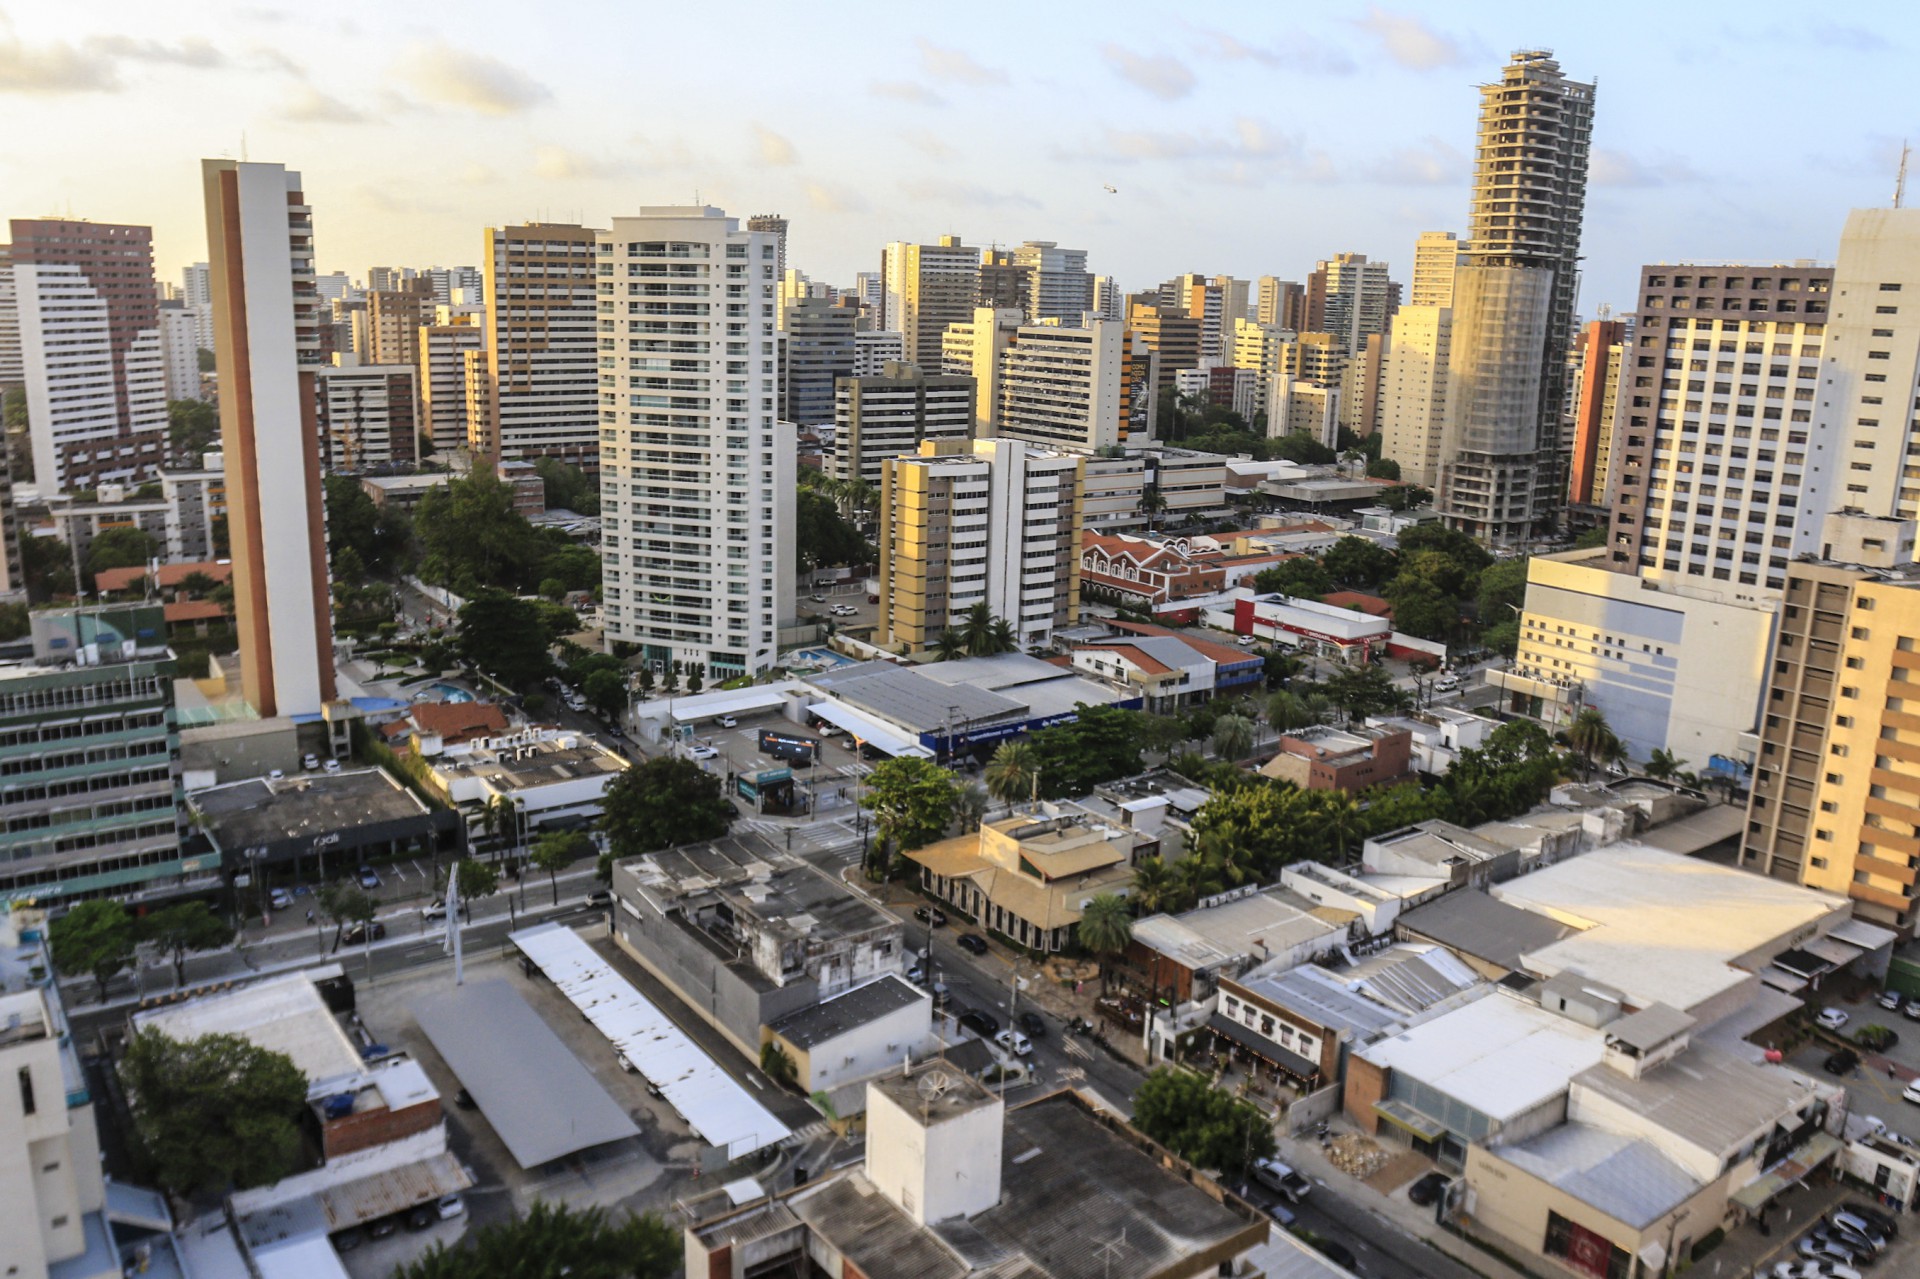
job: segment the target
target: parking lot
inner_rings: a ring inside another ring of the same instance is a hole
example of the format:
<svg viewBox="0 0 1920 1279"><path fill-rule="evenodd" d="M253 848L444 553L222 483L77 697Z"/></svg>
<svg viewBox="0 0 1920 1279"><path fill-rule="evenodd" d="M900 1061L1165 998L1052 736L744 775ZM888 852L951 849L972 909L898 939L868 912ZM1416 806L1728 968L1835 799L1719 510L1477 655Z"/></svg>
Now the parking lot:
<svg viewBox="0 0 1920 1279"><path fill-rule="evenodd" d="M1828 997L1819 1006L1838 1008L1849 1016L1839 1035L1849 1041L1865 1026L1883 1026L1900 1036L1893 1046L1877 1054L1856 1048L1862 1062L1846 1079L1852 1114L1870 1114L1882 1120L1890 1130L1920 1144L1920 1105L1902 1099L1907 1084L1920 1076L1920 1020L1909 1019L1900 1012L1880 1008L1870 992L1856 998ZM1797 1068L1819 1074L1834 1045L1823 1035L1796 1050L1790 1060Z"/></svg>
<svg viewBox="0 0 1920 1279"><path fill-rule="evenodd" d="M873 761L862 760L849 735L839 731L830 736L806 726L797 725L777 712L764 711L736 716L737 724L731 728L722 727L717 719L706 720L694 726L694 743L712 747L719 754L700 761L706 770L722 777L784 767L792 767L800 791L816 790L820 796L819 817L828 817L853 808L858 779L872 771ZM816 738L822 743L819 758L811 765L797 765L785 759L760 752L758 736L761 728ZM752 816L745 801L739 801L745 814Z"/></svg>

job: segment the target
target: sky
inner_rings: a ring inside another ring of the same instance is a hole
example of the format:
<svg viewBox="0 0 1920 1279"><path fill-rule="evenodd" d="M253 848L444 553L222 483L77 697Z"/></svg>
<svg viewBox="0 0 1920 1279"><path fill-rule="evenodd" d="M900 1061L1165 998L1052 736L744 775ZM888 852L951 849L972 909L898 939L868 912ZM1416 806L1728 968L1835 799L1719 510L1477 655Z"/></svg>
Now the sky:
<svg viewBox="0 0 1920 1279"><path fill-rule="evenodd" d="M790 218L789 264L841 286L878 264L883 243L958 234L972 245L1044 239L1089 250L1091 268L1137 290L1184 271L1302 279L1316 261L1347 250L1385 259L1406 279L1418 232L1465 229L1478 93L1515 48L1552 48L1570 77L1598 82L1580 308L1630 309L1639 265L1659 261L1832 259L1848 208L1891 203L1903 137L1920 138L1920 8L1908 3L1620 2L1598 5L1279 3L894 2L666 4L651 0L225 4L194 0L0 0L0 218L63 215L154 226L161 278L206 255L198 159L240 155L301 170L314 212L320 268L363 278L369 266L478 264L485 226L535 220L599 224L644 205L701 203Z"/></svg>

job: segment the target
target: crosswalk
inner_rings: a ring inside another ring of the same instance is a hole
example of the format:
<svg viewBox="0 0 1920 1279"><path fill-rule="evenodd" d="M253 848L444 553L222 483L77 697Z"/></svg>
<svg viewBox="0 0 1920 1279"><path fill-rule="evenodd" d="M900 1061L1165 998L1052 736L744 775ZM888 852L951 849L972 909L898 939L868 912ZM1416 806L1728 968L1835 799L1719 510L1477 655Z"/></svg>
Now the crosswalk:
<svg viewBox="0 0 1920 1279"><path fill-rule="evenodd" d="M856 761L838 766L834 771L840 776L852 778L870 775L874 770L874 766L868 763Z"/></svg>
<svg viewBox="0 0 1920 1279"><path fill-rule="evenodd" d="M786 823L763 818L749 818L736 819L732 827L735 831L745 831L764 836L785 846L788 840L788 831L792 831L791 846L796 852L824 850L848 843L855 838L851 825L837 820L827 821Z"/></svg>

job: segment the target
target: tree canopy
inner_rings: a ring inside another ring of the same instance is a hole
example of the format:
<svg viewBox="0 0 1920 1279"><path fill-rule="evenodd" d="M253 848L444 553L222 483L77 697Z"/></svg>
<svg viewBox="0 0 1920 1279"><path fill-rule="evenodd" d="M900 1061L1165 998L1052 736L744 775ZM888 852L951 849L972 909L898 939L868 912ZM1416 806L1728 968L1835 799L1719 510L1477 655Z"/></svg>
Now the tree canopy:
<svg viewBox="0 0 1920 1279"><path fill-rule="evenodd" d="M85 565L90 576L114 568L143 567L155 556L158 545L154 538L140 528L132 526L117 526L102 530L91 540Z"/></svg>
<svg viewBox="0 0 1920 1279"><path fill-rule="evenodd" d="M377 506L356 477L330 474L324 481L328 550L336 569L350 550L363 568L384 573L401 567L411 545L411 521L402 507L392 503Z"/></svg>
<svg viewBox="0 0 1920 1279"><path fill-rule="evenodd" d="M668 1279L681 1271L684 1250L680 1231L653 1214L622 1216L599 1206L580 1209L536 1199L524 1217L471 1230L454 1248L437 1243L422 1257L398 1268L393 1279L584 1279Z"/></svg>
<svg viewBox="0 0 1920 1279"><path fill-rule="evenodd" d="M553 663L548 649L552 639L542 605L497 591L485 591L469 599L459 612L455 641L460 656L482 671L517 689L528 689L549 673Z"/></svg>
<svg viewBox="0 0 1920 1279"><path fill-rule="evenodd" d="M581 515L593 516L600 514L600 487L597 479L589 477L579 468L557 458L543 457L534 461L534 470L542 478L545 488L545 502L548 507L569 510Z"/></svg>
<svg viewBox="0 0 1920 1279"><path fill-rule="evenodd" d="M168 405L170 449L177 456L199 455L220 446L220 427L217 410L213 404L197 399L171 400Z"/></svg>
<svg viewBox="0 0 1920 1279"><path fill-rule="evenodd" d="M811 487L801 487L797 495L795 513L795 549L803 566L807 568L858 565L872 562L873 549L852 524L847 521L831 498Z"/></svg>
<svg viewBox="0 0 1920 1279"><path fill-rule="evenodd" d="M616 857L623 858L687 843L715 839L726 834L734 816L722 794L721 779L700 769L692 760L659 755L624 771L609 785L603 798L601 823Z"/></svg>
<svg viewBox="0 0 1920 1279"><path fill-rule="evenodd" d="M187 953L219 949L229 944L235 935L232 926L203 901L183 901L155 909L137 921L135 930L139 940L153 943L170 959L174 967L176 985L185 986L185 962Z"/></svg>
<svg viewBox="0 0 1920 1279"><path fill-rule="evenodd" d="M100 1001L105 1002L108 984L114 976L128 968L133 960L135 939L132 919L119 903L104 899L93 899L78 904L53 920L49 930L52 959L57 969L72 974L87 974L96 980Z"/></svg>
<svg viewBox="0 0 1920 1279"><path fill-rule="evenodd" d="M1150 1074L1134 1094L1132 1122L1142 1133L1200 1168L1217 1170L1233 1180L1244 1176L1251 1162L1273 1156L1276 1146L1271 1124L1257 1108L1212 1085L1212 1081L1198 1074L1163 1067Z"/></svg>
<svg viewBox="0 0 1920 1279"><path fill-rule="evenodd" d="M1143 768L1144 718L1140 712L1079 704L1077 721L1032 732L1028 740L1040 778L1040 793L1049 799L1085 795L1097 784L1138 773Z"/></svg>
<svg viewBox="0 0 1920 1279"><path fill-rule="evenodd" d="M1336 582L1347 586L1374 587L1394 576L1397 562L1394 552L1368 539L1350 535L1341 538L1323 554L1321 564L1328 576Z"/></svg>
<svg viewBox="0 0 1920 1279"><path fill-rule="evenodd" d="M1257 574L1253 583L1256 590L1262 592L1278 592L1294 598L1318 600L1333 589L1328 573L1320 561L1305 555L1285 560Z"/></svg>
<svg viewBox="0 0 1920 1279"><path fill-rule="evenodd" d="M150 1029L135 1034L119 1069L133 1114L135 1135L156 1181L179 1196L252 1187L275 1182L296 1169L301 1149L299 1120L307 1098L307 1080L288 1056L258 1046L238 1035L216 1034L182 1042Z"/></svg>
<svg viewBox="0 0 1920 1279"><path fill-rule="evenodd" d="M860 804L874 813L876 842L897 852L913 851L944 836L953 819L959 791L952 773L929 760L904 757L883 761L866 779L866 789Z"/></svg>

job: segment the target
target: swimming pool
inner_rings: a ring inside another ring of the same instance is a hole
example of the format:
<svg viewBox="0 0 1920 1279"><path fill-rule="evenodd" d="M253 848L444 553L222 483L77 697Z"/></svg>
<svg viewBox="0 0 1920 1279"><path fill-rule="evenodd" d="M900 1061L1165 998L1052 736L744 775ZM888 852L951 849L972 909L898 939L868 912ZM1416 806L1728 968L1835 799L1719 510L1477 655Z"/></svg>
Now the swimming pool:
<svg viewBox="0 0 1920 1279"><path fill-rule="evenodd" d="M473 694L456 686L445 683L429 684L426 691L433 692L440 694L439 700L446 703L467 703L475 700Z"/></svg>
<svg viewBox="0 0 1920 1279"><path fill-rule="evenodd" d="M843 666L856 664L857 660L823 647L796 650L786 655L785 662L790 668L805 667L828 670Z"/></svg>

